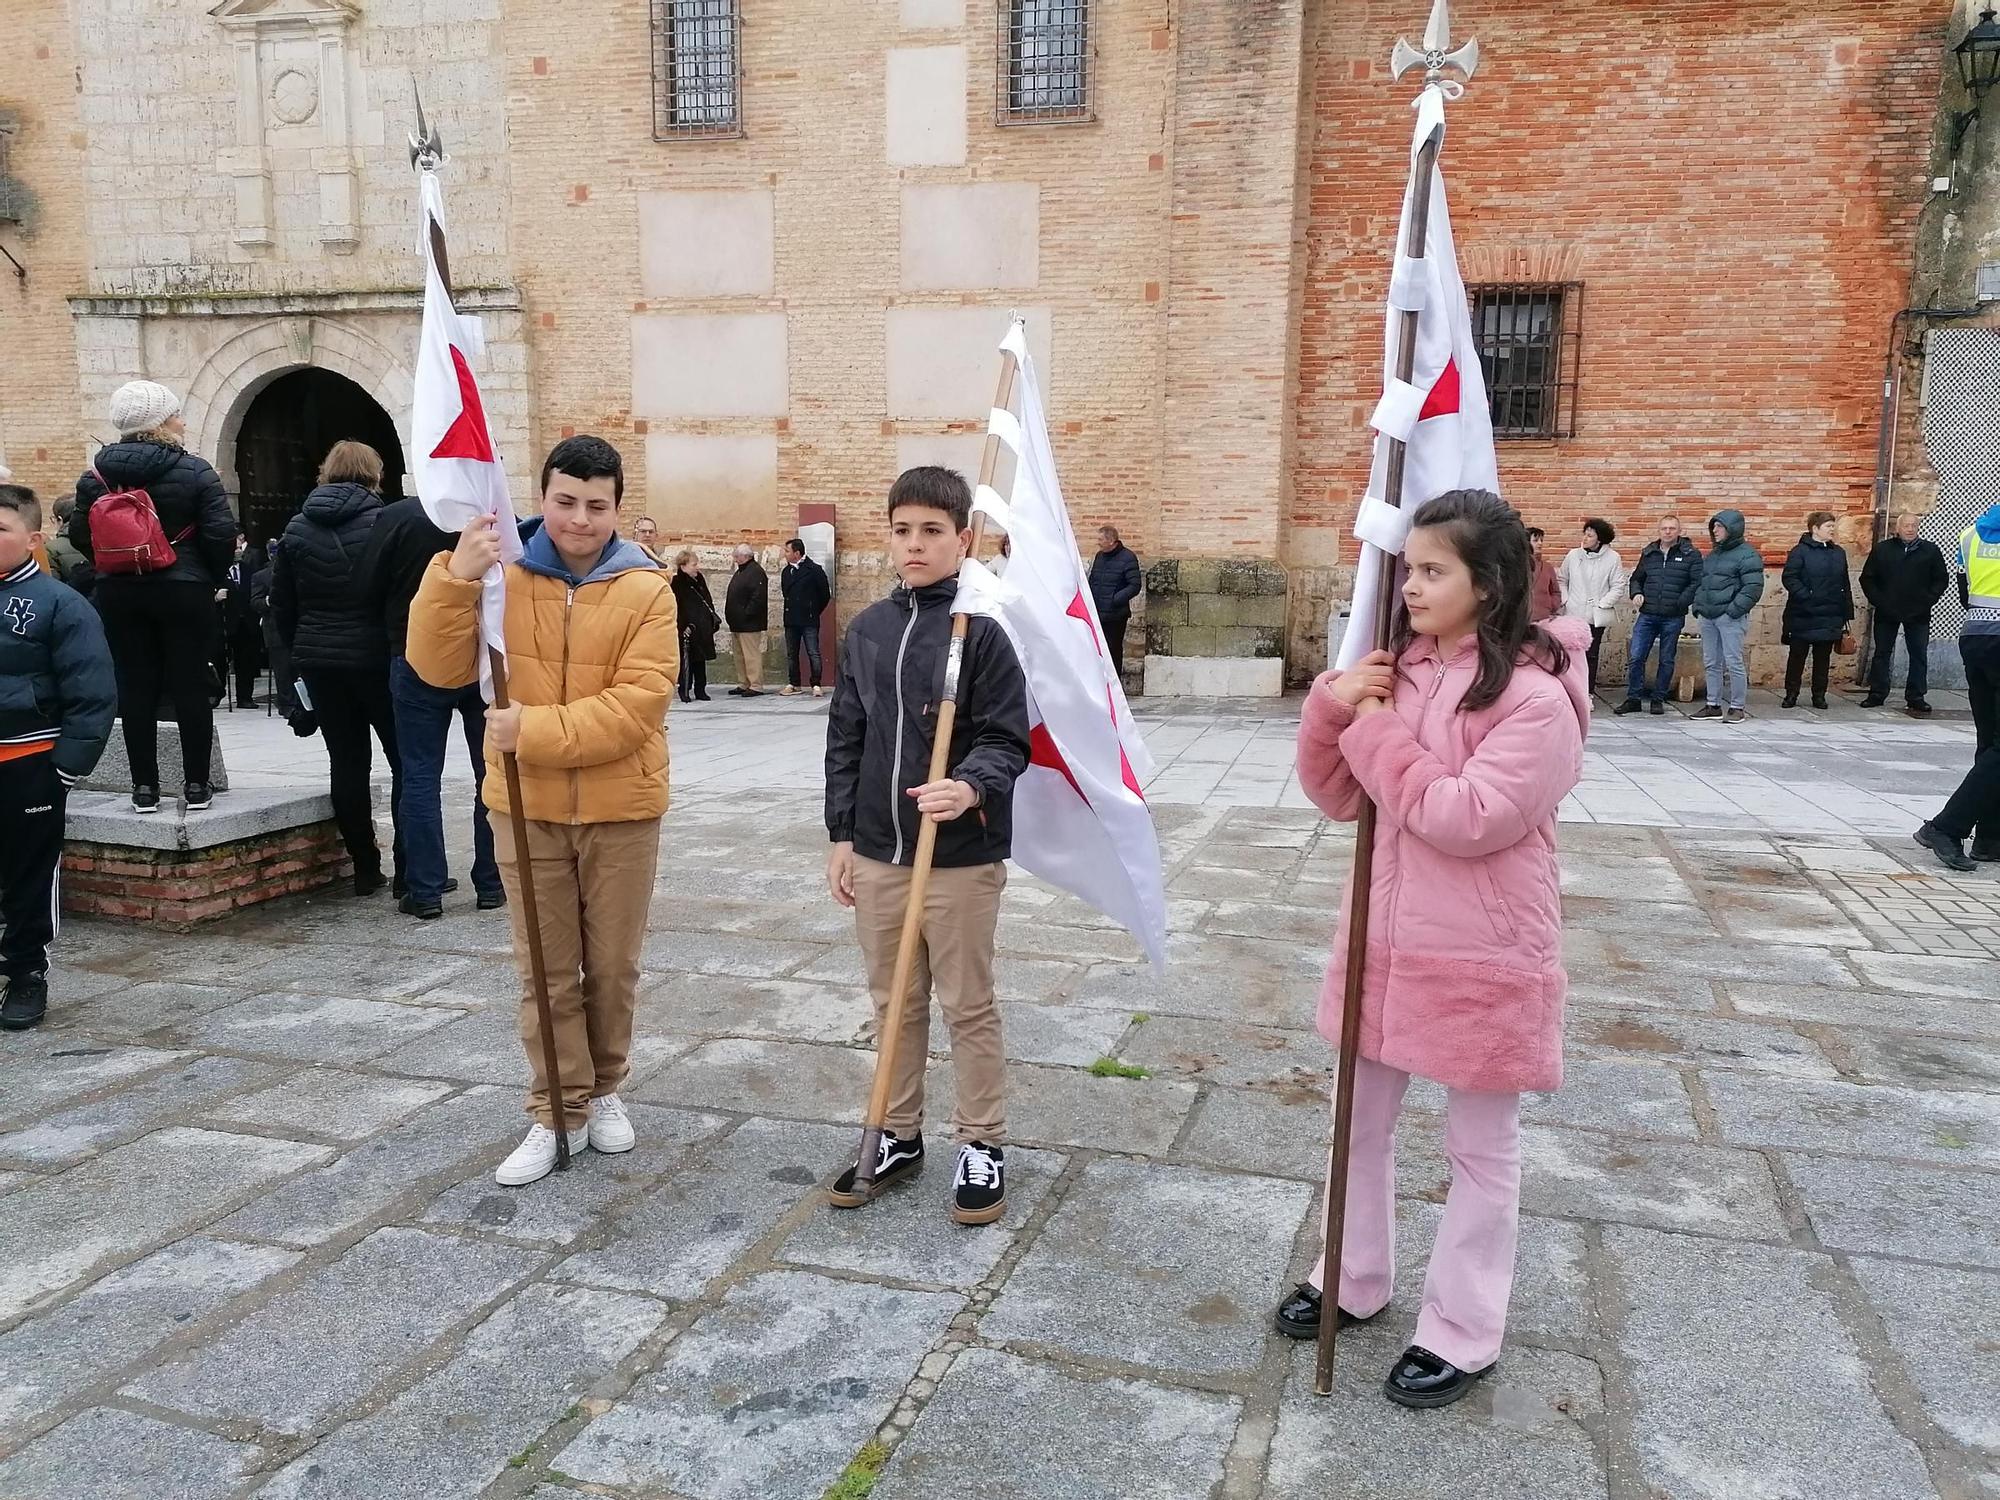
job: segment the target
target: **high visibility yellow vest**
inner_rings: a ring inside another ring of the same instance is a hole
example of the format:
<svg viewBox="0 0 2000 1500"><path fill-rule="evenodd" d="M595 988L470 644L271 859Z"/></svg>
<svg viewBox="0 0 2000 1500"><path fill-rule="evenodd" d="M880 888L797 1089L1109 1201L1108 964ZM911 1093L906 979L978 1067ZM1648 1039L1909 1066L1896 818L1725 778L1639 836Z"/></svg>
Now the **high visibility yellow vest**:
<svg viewBox="0 0 2000 1500"><path fill-rule="evenodd" d="M1960 538L1959 562L1966 575L1969 611L1963 634L2000 634L2000 544L1981 540L1975 525L1965 529Z"/></svg>

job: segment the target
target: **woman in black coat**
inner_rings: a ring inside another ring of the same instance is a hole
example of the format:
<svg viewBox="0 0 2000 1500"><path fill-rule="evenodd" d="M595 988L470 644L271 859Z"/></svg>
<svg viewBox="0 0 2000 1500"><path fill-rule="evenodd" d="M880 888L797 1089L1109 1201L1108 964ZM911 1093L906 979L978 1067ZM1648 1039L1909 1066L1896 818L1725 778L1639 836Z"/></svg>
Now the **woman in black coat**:
<svg viewBox="0 0 2000 1500"><path fill-rule="evenodd" d="M1797 704L1808 653L1813 659L1812 705L1825 710L1832 648L1843 635L1855 614L1847 554L1833 539L1835 519L1831 513L1816 510L1807 517L1807 529L1787 558L1781 579L1788 596L1783 615L1783 640L1789 645L1783 706L1789 709Z"/></svg>
<svg viewBox="0 0 2000 1500"><path fill-rule="evenodd" d="M365 897L382 887L383 875L370 794L370 729L380 742L391 773L395 894L402 896L404 853L399 816L402 776L389 683L388 641L383 616L368 607L358 571L381 506L382 460L374 448L346 440L333 446L319 472L319 482L285 532L272 561L271 607L294 673L302 682L329 754L332 807L354 870L355 892Z"/></svg>
<svg viewBox="0 0 2000 1500"><path fill-rule="evenodd" d="M715 635L722 625L709 588L691 549L684 549L676 556L674 575L671 582L678 615L681 660L678 694L680 701L709 701L706 685L706 663L716 656Z"/></svg>
<svg viewBox="0 0 2000 1500"><path fill-rule="evenodd" d="M120 717L133 784L133 808L146 814L158 811L160 784L156 728L162 696L170 701L180 734L185 808L194 812L212 804L209 780L213 730L208 667L216 598L230 564L237 526L217 471L183 446L186 430L177 396L157 383L134 380L113 393L109 414L122 439L99 450L91 468L78 480L68 539L93 567L91 508L109 491L145 490L176 558L171 566L146 573L107 573L99 566L93 599L102 617L116 672Z"/></svg>

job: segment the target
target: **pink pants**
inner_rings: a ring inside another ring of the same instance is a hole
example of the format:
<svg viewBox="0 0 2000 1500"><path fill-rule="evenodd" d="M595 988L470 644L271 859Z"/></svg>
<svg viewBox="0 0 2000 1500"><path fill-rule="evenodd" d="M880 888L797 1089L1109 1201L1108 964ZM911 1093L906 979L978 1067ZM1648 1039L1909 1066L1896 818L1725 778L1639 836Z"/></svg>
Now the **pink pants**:
<svg viewBox="0 0 2000 1500"><path fill-rule="evenodd" d="M1423 1303L1413 1342L1463 1370L1482 1370L1496 1361L1503 1337L1516 1257L1520 1176L1517 1093L1477 1092L1449 1090L1445 1144L1451 1167L1451 1183L1425 1280ZM1350 1160L1338 1305L1357 1317L1373 1316L1392 1300L1395 1271L1395 1129L1410 1075L1362 1057L1357 1060ZM1315 1287L1324 1288L1324 1254L1309 1278Z"/></svg>

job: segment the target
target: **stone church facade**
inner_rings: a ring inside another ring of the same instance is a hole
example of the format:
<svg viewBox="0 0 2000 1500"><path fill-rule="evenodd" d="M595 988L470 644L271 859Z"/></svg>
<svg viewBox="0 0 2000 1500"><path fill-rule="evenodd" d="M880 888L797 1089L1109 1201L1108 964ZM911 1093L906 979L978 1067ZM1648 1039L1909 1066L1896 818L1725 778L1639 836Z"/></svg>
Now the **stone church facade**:
<svg viewBox="0 0 2000 1500"><path fill-rule="evenodd" d="M836 508L845 603L879 593L880 499L898 469L924 460L976 468L1001 327L1018 310L1043 371L1058 460L1079 529L1114 522L1153 568L1141 649L1205 662L1205 686L1244 691L1316 669L1354 550L1343 529L1366 473L1365 418L1379 387L1381 306L1407 148L1409 85L1385 77L1390 42L1423 26L1423 0L174 0L12 0L0 10L0 243L27 271L0 264L0 454L28 482L59 492L102 438L108 391L141 374L185 392L192 445L215 460L254 533L281 516L312 447L329 434L406 432L418 306L412 169L413 83L445 136L455 278L488 335L481 384L522 507L539 454L568 431L602 431L628 454L628 513L653 515L668 542L769 544L793 531L803 504ZM1953 198L1933 212L1949 41L1966 22L1946 0L1666 0L1637 27L1617 7L1572 0L1465 1L1454 22L1487 52L1446 148L1461 252L1510 402L1501 470L1510 498L1564 545L1585 513L1645 535L1662 509L1745 508L1768 554L1782 556L1807 509L1835 510L1853 541L1874 525L1882 371L1892 322L1942 255L1964 259L1996 154L1976 134ZM1925 483L1913 416L1888 445L1913 494Z"/></svg>

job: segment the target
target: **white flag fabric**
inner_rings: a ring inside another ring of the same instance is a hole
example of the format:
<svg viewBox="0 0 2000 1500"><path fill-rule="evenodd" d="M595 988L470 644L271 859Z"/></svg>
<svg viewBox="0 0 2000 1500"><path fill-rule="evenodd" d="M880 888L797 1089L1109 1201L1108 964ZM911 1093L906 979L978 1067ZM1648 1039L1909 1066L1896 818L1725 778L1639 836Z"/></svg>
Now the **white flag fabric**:
<svg viewBox="0 0 2000 1500"><path fill-rule="evenodd" d="M1018 321L1001 345L1016 357L1019 417L996 409L990 427L1018 457L1011 499L981 486L974 505L1011 539L1004 579L973 559L960 569L959 610L993 616L1006 630L1021 660L1027 687L1032 759L1013 793L1013 857L1024 869L1076 895L1132 932L1157 968L1165 961L1165 905L1159 843L1141 787L1153 769L1108 652L1057 476L1032 360Z"/></svg>
<svg viewBox="0 0 2000 1500"><path fill-rule="evenodd" d="M1456 257L1441 161L1432 175L1425 256L1413 262L1402 254L1416 205L1414 171L1418 155L1434 135L1443 143L1445 95L1433 84L1417 100L1418 120L1411 150L1412 173L1397 237L1398 254L1391 280L1385 335L1384 394L1370 422L1377 432L1371 478L1353 531L1363 544L1349 624L1335 666L1344 670L1377 645L1374 636L1382 555L1399 555L1411 511L1435 496L1461 487L1499 491L1497 460L1478 346ZM1416 354L1411 381L1397 379L1397 355L1404 312L1418 312ZM1386 474L1392 438L1407 443L1400 511L1386 504Z"/></svg>
<svg viewBox="0 0 2000 1500"><path fill-rule="evenodd" d="M435 171L420 172L420 242L425 265L423 320L415 378L411 438L411 477L426 515L441 529L455 534L478 517L497 516L502 561L482 579L481 628L484 643L504 653L504 565L522 554L505 471L491 436L472 364L483 352L483 332L477 319L461 316L454 307L435 253L431 226L442 240L444 229L443 195ZM480 653L481 684L489 703L493 699L489 656Z"/></svg>

